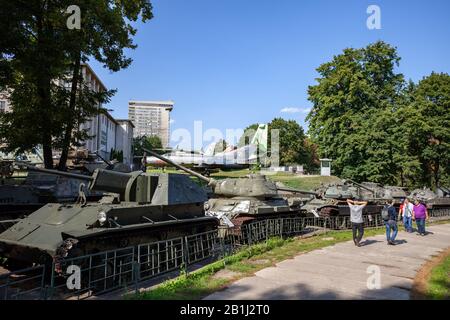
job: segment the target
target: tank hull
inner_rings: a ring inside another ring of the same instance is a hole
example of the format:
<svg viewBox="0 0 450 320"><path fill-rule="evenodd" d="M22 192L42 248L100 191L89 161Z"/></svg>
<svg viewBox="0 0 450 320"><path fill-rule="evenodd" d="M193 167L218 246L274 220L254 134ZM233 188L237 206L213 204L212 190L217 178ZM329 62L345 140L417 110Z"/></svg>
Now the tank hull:
<svg viewBox="0 0 450 320"><path fill-rule="evenodd" d="M176 238L207 231L215 230L218 225L218 220L212 217L201 217L203 218L185 219L152 223L144 223L126 226L121 228L99 229L93 229L90 233L76 234L62 233L61 236L62 241L71 241L73 246L61 255L61 243L50 245L52 246L26 245L20 241L8 240L0 239L0 255L7 258L12 259L29 264L49 264L59 258L85 255L98 252L117 249L157 241Z"/></svg>

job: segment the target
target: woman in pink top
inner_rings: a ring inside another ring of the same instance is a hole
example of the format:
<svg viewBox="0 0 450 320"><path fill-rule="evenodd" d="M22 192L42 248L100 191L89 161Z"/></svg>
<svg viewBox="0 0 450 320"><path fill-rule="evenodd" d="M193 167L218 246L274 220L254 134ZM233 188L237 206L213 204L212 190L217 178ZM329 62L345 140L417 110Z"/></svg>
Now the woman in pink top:
<svg viewBox="0 0 450 320"><path fill-rule="evenodd" d="M428 212L426 206L418 201L418 199L415 199L415 204L413 208L413 220L415 220L417 225L418 233L423 236L426 234L425 227L425 222L427 218L428 220Z"/></svg>

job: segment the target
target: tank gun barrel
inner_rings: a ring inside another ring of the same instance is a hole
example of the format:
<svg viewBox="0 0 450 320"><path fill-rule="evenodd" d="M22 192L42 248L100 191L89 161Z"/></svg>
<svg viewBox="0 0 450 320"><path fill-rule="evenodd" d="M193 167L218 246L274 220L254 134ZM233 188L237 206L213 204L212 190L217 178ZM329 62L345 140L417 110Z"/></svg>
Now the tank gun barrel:
<svg viewBox="0 0 450 320"><path fill-rule="evenodd" d="M204 176L173 161L163 156L158 154L153 151L143 148L144 151L157 158L179 169L184 171L189 174L198 178L208 183L208 184L212 184L215 180Z"/></svg>
<svg viewBox="0 0 450 320"><path fill-rule="evenodd" d="M93 181L95 179L91 176L89 176L81 174L70 173L68 172L49 169L39 168L29 164L21 162L15 162L20 166L26 167L28 171L32 171L39 172L56 175L72 178L76 179L89 181Z"/></svg>
<svg viewBox="0 0 450 320"><path fill-rule="evenodd" d="M302 190L292 188L284 187L278 187L276 188L280 191L283 191L295 193L309 194L310 195L318 196L318 193L312 191Z"/></svg>
<svg viewBox="0 0 450 320"><path fill-rule="evenodd" d="M27 170L32 171L55 175L81 180L88 181L90 190L100 191L105 192L116 193L120 195L121 199L126 199L125 195L127 194L127 186L140 175L144 173L140 172L130 173L125 173L102 169L95 169L94 174L91 176L49 169L39 168L28 164L17 162L16 163L27 168Z"/></svg>
<svg viewBox="0 0 450 320"><path fill-rule="evenodd" d="M375 194L375 191L374 190L367 187L350 179L346 179L345 181L344 179L344 182L348 181L353 184L372 193Z"/></svg>

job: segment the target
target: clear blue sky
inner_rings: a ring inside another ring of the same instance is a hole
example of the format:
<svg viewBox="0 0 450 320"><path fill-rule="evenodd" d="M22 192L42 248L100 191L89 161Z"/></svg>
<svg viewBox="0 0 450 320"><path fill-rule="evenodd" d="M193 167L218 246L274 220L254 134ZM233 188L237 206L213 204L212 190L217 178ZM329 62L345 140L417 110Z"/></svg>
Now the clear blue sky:
<svg viewBox="0 0 450 320"><path fill-rule="evenodd" d="M113 74L94 62L90 63L108 88L119 89L107 108L114 109L113 115L118 118L128 118L128 100L164 100L171 99L175 102L172 129L183 128L193 131L193 121L202 120L204 129L217 128L221 130L243 128L252 123L265 123L278 116L296 120L307 129L304 119L311 104L307 99L307 87L315 83L316 68L347 47L359 48L378 40L383 40L397 47L401 60L399 70L407 79L418 80L434 71L450 73L450 1L362 0L322 1L313 0L279 1L256 0L153 0L154 18L146 23L137 25L138 33L134 40L138 48L128 53L135 62L127 69ZM370 4L377 4L381 10L381 30L369 30L366 26L367 15L366 10ZM281 113L282 108L297 108L304 112L290 113Z"/></svg>

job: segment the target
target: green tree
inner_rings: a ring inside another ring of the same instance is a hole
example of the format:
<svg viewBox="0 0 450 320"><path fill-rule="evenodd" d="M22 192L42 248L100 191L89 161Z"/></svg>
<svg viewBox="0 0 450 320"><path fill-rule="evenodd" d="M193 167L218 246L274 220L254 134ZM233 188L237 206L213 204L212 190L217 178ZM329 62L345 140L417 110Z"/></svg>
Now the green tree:
<svg viewBox="0 0 450 320"><path fill-rule="evenodd" d="M163 148L160 136L152 135L150 136L145 136L137 137L133 139L133 144L132 148L134 157L135 156L143 156L144 151L143 148L147 149L160 153L162 148Z"/></svg>
<svg viewBox="0 0 450 320"><path fill-rule="evenodd" d="M319 157L317 152L318 146L314 143L313 143L309 137L306 137L303 143L305 151L305 156L304 167L307 172L312 172L318 169L319 169L320 165Z"/></svg>
<svg viewBox="0 0 450 320"><path fill-rule="evenodd" d="M69 145L84 137L86 133L77 133L78 125L94 114L103 111L98 105L107 101L113 92L107 92L100 95L90 92L88 86L82 83L80 66L90 58L97 60L110 70L115 71L125 68L131 63L131 59L125 56L124 50L136 48L131 38L136 32L131 23L140 19L144 22L152 18L151 5L148 0L110 0L12 1L0 0L0 82L0 86L14 90L12 101L13 113L2 121L2 134L18 129L12 125L20 124L18 132L2 137L10 149L23 148L38 144L43 145L45 167L52 167L52 147L62 148L61 165L65 165ZM81 30L69 30L66 25L68 14L64 13L70 5L78 5L81 9Z"/></svg>
<svg viewBox="0 0 450 320"><path fill-rule="evenodd" d="M249 144L253 138L259 125L260 124L257 123L250 125L244 129L244 132L240 138L238 143L238 147L242 147Z"/></svg>
<svg viewBox="0 0 450 320"><path fill-rule="evenodd" d="M414 159L420 165L416 166L415 175L410 177L416 185L423 184L433 186L439 186L442 180L447 182L450 175L450 76L445 73L434 73L422 79L410 92L411 97L407 106L403 109L404 119L405 144L407 147L409 156Z"/></svg>
<svg viewBox="0 0 450 320"><path fill-rule="evenodd" d="M271 129L279 130L279 149L280 165L299 164L304 164L309 161L310 157L307 153L308 152L304 142L305 140L305 134L303 129L295 120L287 120L280 118L275 118L268 124L268 151L272 150L271 147L271 139L272 141ZM244 132L239 141L239 147L249 144L253 137L258 127L258 124L252 124L247 127Z"/></svg>
<svg viewBox="0 0 450 320"><path fill-rule="evenodd" d="M398 158L398 153L400 141L396 139L395 129L400 125L395 115L402 100L405 83L403 75L394 71L400 60L395 48L381 41L360 49L346 48L342 54L336 56L329 62L323 64L317 68L319 75L316 85L310 86L308 90L309 100L313 103L313 107L307 118L309 122L309 132L313 141L319 146L319 154L333 159L334 169L338 175L359 180L368 180L378 182L389 183L397 181L400 164L394 160Z"/></svg>
<svg viewBox="0 0 450 320"><path fill-rule="evenodd" d="M286 120L282 118L274 118L269 124L268 128L269 130L268 139L269 141L268 146L271 151L272 130L279 130L279 149L280 163L281 165L300 164L305 163L306 159L306 151L304 146L305 134L303 129L295 120Z"/></svg>
<svg viewBox="0 0 450 320"><path fill-rule="evenodd" d="M226 141L222 139L220 139L215 145L213 154L220 153L224 151L227 147L228 145Z"/></svg>

